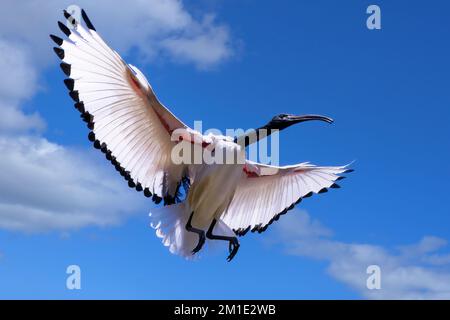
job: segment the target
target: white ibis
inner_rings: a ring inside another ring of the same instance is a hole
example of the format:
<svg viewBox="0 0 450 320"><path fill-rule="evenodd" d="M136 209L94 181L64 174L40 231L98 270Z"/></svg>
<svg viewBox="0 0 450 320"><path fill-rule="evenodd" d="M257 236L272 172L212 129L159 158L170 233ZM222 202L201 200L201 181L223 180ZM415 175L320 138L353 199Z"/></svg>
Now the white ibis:
<svg viewBox="0 0 450 320"><path fill-rule="evenodd" d="M96 149L100 149L123 177L128 181L128 185L158 203L163 201L165 206L151 212L152 225L171 252L188 257L200 251L206 239L229 241L229 262L236 254L239 247L237 236L245 235L248 230L262 232L274 221L291 209L304 198L338 187L335 181L344 178L339 175L351 171L345 166L321 167L306 163L281 167L271 166L245 160L245 147L251 142L248 136L237 138L213 135L205 136L185 125L160 103L147 79L136 67L129 65L99 36L83 9L82 15L86 28L77 20L70 30L64 23L58 22L61 31L68 37L64 40L54 35L49 36L58 46L53 49L62 61L60 66L68 78L63 81L90 131L88 137ZM182 143L202 148L209 148L215 152L231 151L237 154L242 161L231 164L202 164L175 163L171 155L173 148ZM315 115L297 116L281 114L259 129L282 130L296 123L313 120L332 122L331 118ZM185 190L183 201L179 190L182 185ZM64 10L65 17L71 21L75 20ZM256 130L256 141L261 138Z"/></svg>

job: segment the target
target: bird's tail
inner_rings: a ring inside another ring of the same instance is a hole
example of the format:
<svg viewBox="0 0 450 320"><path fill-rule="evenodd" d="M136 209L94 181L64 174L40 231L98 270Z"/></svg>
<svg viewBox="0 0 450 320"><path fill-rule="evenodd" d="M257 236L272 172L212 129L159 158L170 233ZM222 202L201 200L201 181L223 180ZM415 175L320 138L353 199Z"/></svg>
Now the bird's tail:
<svg viewBox="0 0 450 320"><path fill-rule="evenodd" d="M171 253L180 255L187 258L193 258L192 251L198 243L198 235L187 231L185 227L189 216L185 207L185 202L181 203L175 204L168 206L153 209L150 214L151 222L151 227L155 229L158 237L162 239L163 245L167 247Z"/></svg>
<svg viewBox="0 0 450 320"><path fill-rule="evenodd" d="M156 230L156 235L162 239L163 245L167 247L172 254L176 254L184 257L188 259L192 259L198 256L198 254L193 255L192 250L197 246L199 238L197 234L186 230L186 226L189 216L189 210L186 210L185 203L184 202L167 206L153 209L150 215L151 223L151 227ZM229 236L234 235L233 231L222 221L218 220L214 228L214 233L216 234ZM206 244L209 248L214 242L214 246L217 246L224 241L211 241L207 239Z"/></svg>

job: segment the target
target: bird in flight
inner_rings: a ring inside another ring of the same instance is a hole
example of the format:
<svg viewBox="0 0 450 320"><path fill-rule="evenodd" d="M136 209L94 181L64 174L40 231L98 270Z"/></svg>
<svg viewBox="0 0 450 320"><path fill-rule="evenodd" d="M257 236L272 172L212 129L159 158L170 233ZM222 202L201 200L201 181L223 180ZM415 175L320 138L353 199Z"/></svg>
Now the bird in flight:
<svg viewBox="0 0 450 320"><path fill-rule="evenodd" d="M54 35L49 36L58 45L53 49L62 62L60 66L67 78L64 82L75 105L90 131L88 137L95 148L100 150L127 182L129 187L141 192L157 204L163 202L163 207L153 210L150 216L157 235L172 253L189 258L201 250L206 241L220 240L228 242L229 254L227 260L231 261L239 249L238 236L243 236L249 231L262 233L271 224L302 200L314 194L326 192L328 188L340 188L335 182L343 178L342 174L353 171L346 166L317 166L307 163L278 167L246 160L246 147L267 136L260 133L266 130L268 136L275 130L282 130L294 124L314 120L330 122L334 121L326 116L312 115L297 116L281 113L264 126L254 131L254 135L247 133L236 138L212 134L204 135L188 127L167 109L158 99L143 73L134 66L126 63L117 52L110 48L97 32L83 9L81 13L85 26L64 10L64 16L70 22L69 26L59 21L58 26L67 38L63 39ZM173 150L180 146L209 151L214 154L231 152L237 160L230 163L194 163L174 161Z"/></svg>

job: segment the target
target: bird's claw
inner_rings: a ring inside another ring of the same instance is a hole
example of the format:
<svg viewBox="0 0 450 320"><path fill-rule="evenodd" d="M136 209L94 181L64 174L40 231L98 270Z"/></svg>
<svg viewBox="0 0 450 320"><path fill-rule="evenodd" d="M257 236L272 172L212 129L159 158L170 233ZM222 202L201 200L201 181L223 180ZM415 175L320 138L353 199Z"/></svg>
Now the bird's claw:
<svg viewBox="0 0 450 320"><path fill-rule="evenodd" d="M199 241L196 247L192 250L192 254L195 254L201 250L204 244L206 239L204 234L199 236Z"/></svg>
<svg viewBox="0 0 450 320"><path fill-rule="evenodd" d="M228 257L227 256L227 261L230 262L234 257L237 254L239 247L240 246L238 241L237 238L235 238L229 242L229 251L230 253Z"/></svg>

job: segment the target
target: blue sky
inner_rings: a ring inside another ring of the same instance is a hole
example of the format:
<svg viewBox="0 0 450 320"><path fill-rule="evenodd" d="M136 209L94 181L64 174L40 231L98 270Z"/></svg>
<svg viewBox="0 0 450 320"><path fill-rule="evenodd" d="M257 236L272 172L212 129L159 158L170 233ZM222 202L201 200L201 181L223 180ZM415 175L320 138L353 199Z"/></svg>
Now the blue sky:
<svg viewBox="0 0 450 320"><path fill-rule="evenodd" d="M181 2L152 0L142 9L137 1L106 6L105 2L83 5L100 34L128 61L144 71L162 102L187 124L202 119L204 128L248 128L261 126L277 113L317 113L335 118L335 124L305 123L281 132L281 164L309 161L322 165L340 165L354 161L355 172L342 182L342 188L310 198L262 234L243 237L239 254L227 264L225 247L193 263L171 255L149 227L148 213L155 205L127 187L109 163L90 146L84 124L80 120L66 91L48 33L58 33L56 22L68 1L24 1L20 4L7 0L0 16L0 70L4 76L0 81L0 144L2 171L0 175L0 298L164 298L279 298L294 299L423 298L450 298L450 252L446 246L450 236L450 208L446 201L450 158L448 121L450 114L448 16L450 6L447 2L403 1L354 1L346 3L328 0L314 1L231 1L209 0ZM365 286L366 267L372 263L382 266L382 290L369 291ZM66 290L67 265L78 264L82 271L82 290ZM372 3L381 7L382 30L366 29L366 8ZM42 13L30 27L21 23L38 8ZM165 46L167 39L176 39L175 46Z"/></svg>

